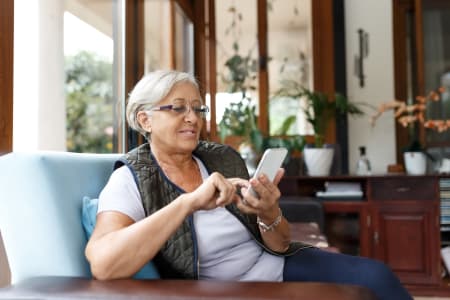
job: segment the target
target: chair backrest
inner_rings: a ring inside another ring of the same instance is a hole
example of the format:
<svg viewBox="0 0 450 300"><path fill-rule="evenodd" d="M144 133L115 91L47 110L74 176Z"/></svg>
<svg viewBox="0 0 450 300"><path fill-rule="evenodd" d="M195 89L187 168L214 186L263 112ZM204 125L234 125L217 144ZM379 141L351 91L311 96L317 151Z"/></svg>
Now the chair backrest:
<svg viewBox="0 0 450 300"><path fill-rule="evenodd" d="M119 158L120 154L83 154L64 152L33 152L31 153L11 153L0 157L0 228L11 272L11 282L13 283L29 277L50 275L61 276L72 276L91 277L89 267L84 255L86 240L81 221L81 206L83 196L97 197L112 172L114 161Z"/></svg>

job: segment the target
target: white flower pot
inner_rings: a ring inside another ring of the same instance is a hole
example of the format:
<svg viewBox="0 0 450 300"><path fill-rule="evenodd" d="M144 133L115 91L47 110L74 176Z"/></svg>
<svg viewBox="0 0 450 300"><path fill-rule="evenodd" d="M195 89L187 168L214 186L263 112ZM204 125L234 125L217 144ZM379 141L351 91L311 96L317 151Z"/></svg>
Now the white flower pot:
<svg viewBox="0 0 450 300"><path fill-rule="evenodd" d="M308 175L313 176L329 176L333 158L334 152L334 148L304 148L303 153L305 162L308 171Z"/></svg>
<svg viewBox="0 0 450 300"><path fill-rule="evenodd" d="M426 156L424 153L420 152L405 152L404 155L404 159L405 167L407 174L412 175L422 175L426 173Z"/></svg>

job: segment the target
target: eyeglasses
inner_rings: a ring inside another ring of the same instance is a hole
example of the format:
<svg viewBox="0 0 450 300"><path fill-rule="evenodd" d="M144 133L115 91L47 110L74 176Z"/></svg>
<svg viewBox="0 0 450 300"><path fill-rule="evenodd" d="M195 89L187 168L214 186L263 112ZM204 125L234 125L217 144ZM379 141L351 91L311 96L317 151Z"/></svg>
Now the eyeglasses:
<svg viewBox="0 0 450 300"><path fill-rule="evenodd" d="M172 104L170 105L166 105L152 108L151 111L172 111L179 115L187 115L191 110L198 116L202 118L206 117L209 111L209 107L205 105L196 105L194 106L186 104Z"/></svg>

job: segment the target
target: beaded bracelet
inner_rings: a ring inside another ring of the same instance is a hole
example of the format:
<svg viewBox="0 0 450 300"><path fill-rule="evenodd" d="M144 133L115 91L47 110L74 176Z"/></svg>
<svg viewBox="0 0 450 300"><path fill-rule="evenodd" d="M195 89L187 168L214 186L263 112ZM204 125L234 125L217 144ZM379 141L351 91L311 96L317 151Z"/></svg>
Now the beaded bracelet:
<svg viewBox="0 0 450 300"><path fill-rule="evenodd" d="M262 230L264 232L271 231L275 230L273 229L280 224L282 219L282 212L280 208L279 210L279 214L273 223L269 225L265 224L259 217L258 215L257 219L257 223Z"/></svg>

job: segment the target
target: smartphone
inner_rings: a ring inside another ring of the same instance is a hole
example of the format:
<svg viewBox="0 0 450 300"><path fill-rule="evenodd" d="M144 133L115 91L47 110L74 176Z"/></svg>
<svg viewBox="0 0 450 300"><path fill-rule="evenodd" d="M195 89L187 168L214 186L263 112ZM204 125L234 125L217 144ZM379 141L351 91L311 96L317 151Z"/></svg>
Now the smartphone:
<svg viewBox="0 0 450 300"><path fill-rule="evenodd" d="M264 153L253 176L254 178L258 177L262 173L266 174L266 175L270 181L273 181L277 172L281 166L288 152L286 148L268 148ZM247 191L253 195L253 196L258 197L258 194L250 187Z"/></svg>

